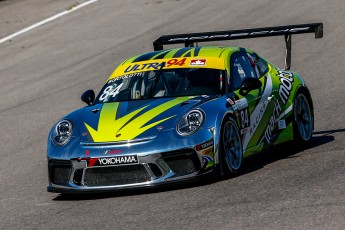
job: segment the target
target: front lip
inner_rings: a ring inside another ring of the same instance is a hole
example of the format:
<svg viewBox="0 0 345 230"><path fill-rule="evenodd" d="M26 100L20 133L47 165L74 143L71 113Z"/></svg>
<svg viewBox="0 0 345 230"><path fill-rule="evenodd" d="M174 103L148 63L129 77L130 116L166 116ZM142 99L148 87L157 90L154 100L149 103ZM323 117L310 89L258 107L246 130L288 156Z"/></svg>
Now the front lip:
<svg viewBox="0 0 345 230"><path fill-rule="evenodd" d="M213 172L210 170L201 175L197 175L192 177L185 178L181 178L177 180L174 180L164 181L164 183L149 183L133 184L125 186L119 187L96 187L89 189L91 188L78 188L68 187L51 184L50 183L47 187L47 191L50 192L54 193L75 194L89 194L106 193L113 192L128 191L142 189L149 189L162 188L179 184L185 184L188 186L192 185L189 183L192 183L202 181L203 177L207 176L209 174Z"/></svg>

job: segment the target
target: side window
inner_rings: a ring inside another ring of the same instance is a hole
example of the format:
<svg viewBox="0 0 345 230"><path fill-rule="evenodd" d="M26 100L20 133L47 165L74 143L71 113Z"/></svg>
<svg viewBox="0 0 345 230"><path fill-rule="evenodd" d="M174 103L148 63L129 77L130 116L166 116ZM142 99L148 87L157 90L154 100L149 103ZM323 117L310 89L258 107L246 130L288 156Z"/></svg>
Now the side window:
<svg viewBox="0 0 345 230"><path fill-rule="evenodd" d="M250 77L256 78L259 76L258 75L257 71L253 68L250 60L247 54L248 53L244 53L240 52L233 55L231 59L231 78L232 90L238 89L241 86L244 79Z"/></svg>
<svg viewBox="0 0 345 230"><path fill-rule="evenodd" d="M248 54L248 57L250 61L252 66L255 70L256 71L258 76L261 77L267 73L268 71L268 66L266 62L256 54L255 53L253 54Z"/></svg>

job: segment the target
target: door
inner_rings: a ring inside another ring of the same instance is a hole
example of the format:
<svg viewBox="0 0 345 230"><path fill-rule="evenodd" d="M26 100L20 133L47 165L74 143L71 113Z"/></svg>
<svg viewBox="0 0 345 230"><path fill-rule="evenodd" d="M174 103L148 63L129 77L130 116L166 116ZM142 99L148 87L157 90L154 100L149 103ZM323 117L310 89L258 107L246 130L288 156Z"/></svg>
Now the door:
<svg viewBox="0 0 345 230"><path fill-rule="evenodd" d="M238 52L233 54L230 60L231 75L230 76L230 87L235 96L235 108L238 121L240 125L240 131L242 139L242 143L245 157L246 156L262 149L264 144L262 136L263 137L267 123L272 114L274 107L272 80L268 72L268 67L266 63L255 54L251 54L246 52ZM257 78L261 83L261 87L248 91L243 91L241 88L243 80L247 78Z"/></svg>

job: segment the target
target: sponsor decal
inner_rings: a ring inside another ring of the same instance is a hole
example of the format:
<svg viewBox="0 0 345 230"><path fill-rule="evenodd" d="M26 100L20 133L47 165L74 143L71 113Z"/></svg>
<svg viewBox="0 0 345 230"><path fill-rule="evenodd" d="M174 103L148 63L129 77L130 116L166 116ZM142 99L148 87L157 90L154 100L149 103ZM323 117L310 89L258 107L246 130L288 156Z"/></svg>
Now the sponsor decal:
<svg viewBox="0 0 345 230"><path fill-rule="evenodd" d="M153 63L136 64L130 65L124 70L124 74L125 73L136 71L151 70L159 70L159 69L164 67L166 63L167 62L155 62Z"/></svg>
<svg viewBox="0 0 345 230"><path fill-rule="evenodd" d="M145 61L125 64L119 66L112 74L108 79L109 82L113 81L113 79L120 78L129 78L137 75L134 74L142 74L146 71L156 71L162 69L189 68L191 67L196 68L204 68L207 66L209 68L224 70L225 68L225 64L224 59L216 57L198 57L200 58L192 57L185 57L183 58L178 58L162 59Z"/></svg>
<svg viewBox="0 0 345 230"><path fill-rule="evenodd" d="M122 152L122 151L117 149L115 150L107 150L103 153L106 154L118 154Z"/></svg>
<svg viewBox="0 0 345 230"><path fill-rule="evenodd" d="M140 77L144 74L141 72L136 72L138 73L125 74L114 79L110 79L108 82L108 83L112 83L118 80L121 80L134 77Z"/></svg>
<svg viewBox="0 0 345 230"><path fill-rule="evenodd" d="M262 31L250 32L235 32L224 34L207 35L193 36L187 36L183 37L171 38L167 41L178 41L197 40L208 40L215 39L232 37L249 36L272 34L286 32L291 32L291 33L295 32L308 30L310 27L301 27L301 28L281 29L276 29Z"/></svg>
<svg viewBox="0 0 345 230"><path fill-rule="evenodd" d="M233 100L231 98L227 98L227 101L231 106L235 104Z"/></svg>
<svg viewBox="0 0 345 230"><path fill-rule="evenodd" d="M190 62L190 66L206 66L206 59L192 59Z"/></svg>
<svg viewBox="0 0 345 230"><path fill-rule="evenodd" d="M88 167L103 166L122 165L131 164L138 164L139 162L137 155L128 155L126 156L107 157L101 158L93 158L88 160L87 163L88 163L87 165Z"/></svg>
<svg viewBox="0 0 345 230"><path fill-rule="evenodd" d="M274 105L274 109L273 113L265 130L265 138L268 144L269 143L270 143L271 136L275 126L278 121L279 116L282 109L278 101L279 100L275 100Z"/></svg>
<svg viewBox="0 0 345 230"><path fill-rule="evenodd" d="M86 156L89 156L89 150L86 150L85 153Z"/></svg>
<svg viewBox="0 0 345 230"><path fill-rule="evenodd" d="M285 115L288 111L288 110L281 114L282 110L282 108L279 101L281 101L282 105L286 105L291 94L291 93L293 86L294 78L292 73L288 71L280 70L278 70L277 77L279 77L280 83L278 92L280 100L275 100L274 103L274 110L272 115L265 130L264 135L264 137L269 144L272 137L272 133L277 124L277 128L281 130L286 128L286 123L284 119L280 120L284 114ZM291 105L289 108L291 109Z"/></svg>
<svg viewBox="0 0 345 230"><path fill-rule="evenodd" d="M124 71L124 73L127 73L137 71L157 70L158 70L162 68L167 67L184 66L187 58L179 59L175 58L165 61L161 62L145 63L133 64L128 66Z"/></svg>
<svg viewBox="0 0 345 230"><path fill-rule="evenodd" d="M258 113L256 113L254 118L253 121L253 122L250 127L250 135L253 135L253 133L256 129L260 122L263 116L267 106L268 101L267 103L267 101L263 101L261 104L261 106L259 110L258 109Z"/></svg>
<svg viewBox="0 0 345 230"><path fill-rule="evenodd" d="M200 151L209 147L213 146L214 144L213 140L206 142L202 144L196 146L196 150L199 151Z"/></svg>
<svg viewBox="0 0 345 230"><path fill-rule="evenodd" d="M196 146L196 150L200 152L199 153L203 155L202 158L204 163L207 163L213 161L214 151L213 149L214 145L214 141L212 140L207 142L206 142Z"/></svg>
<svg viewBox="0 0 345 230"><path fill-rule="evenodd" d="M285 129L286 128L286 124L285 119L283 120L279 120L278 123L278 129Z"/></svg>
<svg viewBox="0 0 345 230"><path fill-rule="evenodd" d="M204 155L213 156L214 154L213 147L213 146L206 149L199 151L202 155Z"/></svg>
<svg viewBox="0 0 345 230"><path fill-rule="evenodd" d="M210 156L202 156L202 159L205 165L206 164L209 162L213 161L213 158Z"/></svg>
<svg viewBox="0 0 345 230"><path fill-rule="evenodd" d="M237 109L240 109L238 110L248 107L248 103L246 99L247 98L244 98L240 99L235 101L235 102L237 106Z"/></svg>
<svg viewBox="0 0 345 230"><path fill-rule="evenodd" d="M287 71L279 70L277 75L279 78L281 84L279 86L279 96L284 105L286 104L291 93L292 88L293 86L292 84L294 80L293 75L293 74Z"/></svg>
<svg viewBox="0 0 345 230"><path fill-rule="evenodd" d="M263 93L262 94L263 96L261 97L259 102L253 111L250 116L250 128L249 132L245 133L243 139L243 149L247 149L247 147L255 133L260 123L263 118L268 106L268 97L271 95L272 91L272 79L270 74L267 75L267 80L265 88Z"/></svg>

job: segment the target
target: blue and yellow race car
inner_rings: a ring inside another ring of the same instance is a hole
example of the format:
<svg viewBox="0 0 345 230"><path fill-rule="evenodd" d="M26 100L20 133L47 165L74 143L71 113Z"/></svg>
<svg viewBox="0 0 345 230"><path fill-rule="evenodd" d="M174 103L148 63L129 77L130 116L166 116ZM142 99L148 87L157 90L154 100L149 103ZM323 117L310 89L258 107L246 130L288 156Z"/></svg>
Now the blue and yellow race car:
<svg viewBox="0 0 345 230"><path fill-rule="evenodd" d="M243 159L274 145L292 140L302 144L311 142L314 124L313 104L310 93L303 79L297 74L289 70L291 61L291 35L302 33L315 33L316 38L322 38L323 30L321 23L230 31L211 32L162 36L154 42L154 51L127 59L116 68L96 98L93 90L88 90L80 97L88 105L65 116L53 126L49 134L47 154L49 177L48 191L62 193L85 192L93 192L152 186L193 179L208 173L215 172L222 175L233 175L240 169ZM285 69L279 69L268 61L251 50L239 47L195 46L197 42L239 39L281 35L285 37L287 52ZM163 45L184 43L186 47L163 50Z"/></svg>

